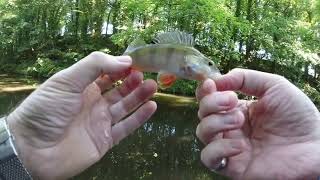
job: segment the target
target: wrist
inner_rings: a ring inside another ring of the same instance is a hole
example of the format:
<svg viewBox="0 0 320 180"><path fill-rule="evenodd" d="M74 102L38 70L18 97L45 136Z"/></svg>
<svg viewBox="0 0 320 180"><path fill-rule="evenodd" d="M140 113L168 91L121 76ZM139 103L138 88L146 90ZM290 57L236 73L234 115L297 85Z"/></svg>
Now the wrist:
<svg viewBox="0 0 320 180"><path fill-rule="evenodd" d="M29 156L30 156L32 151L28 151L27 149L28 149L25 143L24 144L25 141L19 127L18 120L19 116L14 112L7 117L6 118L7 123L9 131L13 138L13 145L16 152L17 156L22 163L25 168L28 172L32 174L32 168L33 170L31 163L28 162L28 156L27 152L30 152Z"/></svg>
<svg viewBox="0 0 320 180"><path fill-rule="evenodd" d="M16 149L15 142L15 140L13 136L8 127L7 121L7 117L3 117L1 118L0 119L0 153L1 151L0 158L0 175L1 179L7 180L16 179L32 179L29 173L26 169L22 161L18 156Z"/></svg>
<svg viewBox="0 0 320 180"><path fill-rule="evenodd" d="M29 128L25 122L31 119L29 117L25 118L20 115L18 111L14 111L7 117L7 121L9 129L11 133L15 140L15 143L14 143L18 158L19 158L25 168L32 177L36 179L62 179L59 174L55 172L55 169L58 169L54 162L62 162L62 160L58 160L52 156L46 156L48 155L42 151L45 149L37 148L37 145L33 144L36 140L33 138L35 134Z"/></svg>

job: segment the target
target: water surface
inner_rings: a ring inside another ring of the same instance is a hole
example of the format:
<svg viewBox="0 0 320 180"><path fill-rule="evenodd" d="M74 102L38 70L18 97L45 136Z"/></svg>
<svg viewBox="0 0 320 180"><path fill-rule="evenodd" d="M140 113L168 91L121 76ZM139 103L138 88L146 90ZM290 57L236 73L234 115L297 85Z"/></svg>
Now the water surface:
<svg viewBox="0 0 320 180"><path fill-rule="evenodd" d="M192 99L188 98L157 94L154 98L158 105L158 110L150 120L133 134L121 142L109 152L97 163L79 175L73 178L78 180L129 180L148 179L157 180L195 180L226 179L221 176L215 174L206 169L200 162L200 151L203 147L195 136L195 130L198 122L197 113L197 106ZM6 114L27 96L31 91L23 91L0 92L0 115ZM0 83L4 87L4 83Z"/></svg>

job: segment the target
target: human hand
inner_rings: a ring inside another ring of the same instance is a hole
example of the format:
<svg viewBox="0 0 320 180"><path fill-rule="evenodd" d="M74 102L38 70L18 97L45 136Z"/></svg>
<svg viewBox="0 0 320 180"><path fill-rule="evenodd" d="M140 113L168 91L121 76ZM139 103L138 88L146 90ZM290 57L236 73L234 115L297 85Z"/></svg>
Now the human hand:
<svg viewBox="0 0 320 180"><path fill-rule="evenodd" d="M200 102L198 114L201 121L198 126L196 132L198 137L206 146L201 153L201 159L205 166L213 170L220 164L222 158L226 157L228 160L227 166L218 172L234 179L244 179L248 180L253 179L315 179L320 173L319 167L320 163L320 117L319 112L310 99L300 90L284 78L280 76L251 70L236 69L222 76L213 82L212 80L206 80L197 90L197 98ZM233 91L239 91L245 94L257 97L257 100L251 101L239 100Z"/></svg>
<svg viewBox="0 0 320 180"><path fill-rule="evenodd" d="M145 122L156 111L156 103L148 100L156 91L157 87L155 82L151 80L143 81L143 77L142 73L136 72L132 72L126 79L122 85L109 91L102 95L102 92L115 81L128 75L132 61L129 57L122 56L116 57L108 55L98 52L94 52L77 63L70 67L54 75L44 83L27 98L15 111L8 116L7 120L11 131L15 138L19 156L26 168L32 175L36 179L64 179L76 175L96 162L111 148ZM100 74L106 74L103 78ZM135 109L142 104L144 104L136 110ZM132 111L133 113L127 117Z"/></svg>

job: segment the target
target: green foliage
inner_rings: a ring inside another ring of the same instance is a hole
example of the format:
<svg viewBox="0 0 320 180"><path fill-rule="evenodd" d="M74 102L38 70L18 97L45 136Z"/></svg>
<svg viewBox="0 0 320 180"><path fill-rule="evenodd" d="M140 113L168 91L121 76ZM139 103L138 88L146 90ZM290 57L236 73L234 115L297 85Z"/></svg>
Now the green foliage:
<svg viewBox="0 0 320 180"><path fill-rule="evenodd" d="M43 54L39 54L37 59L35 63L27 68L27 69L26 73L29 75L48 78L59 71L60 71L68 67L76 62L80 59L83 58L83 55L79 53L75 52L71 52L65 53L56 49L48 51L48 52Z"/></svg>
<svg viewBox="0 0 320 180"><path fill-rule="evenodd" d="M221 0L172 0L168 1L160 0L114 0L110 1L102 0L78 0L72 1L32 0L28 1L22 0L0 0L0 55L1 71L24 73L47 77L58 71L71 65L92 51L100 50L115 55L121 55L129 43L139 35L150 43L155 34L162 31L179 30L191 33L195 38L197 48L219 65L219 68L223 74L236 67L250 68L282 75L286 77L297 84L308 84L312 88L319 90L320 68L315 68L320 62L319 54L320 50L320 0L268 0L253 1L237 0L233 1ZM197 82L179 80L173 87L169 88L165 92L193 95ZM107 27L109 33L105 34Z"/></svg>
<svg viewBox="0 0 320 180"><path fill-rule="evenodd" d="M319 92L320 87L319 86L317 91L317 89L313 87L308 84L304 84L302 88L303 92L313 101L318 108L319 110L320 108L320 90Z"/></svg>
<svg viewBox="0 0 320 180"><path fill-rule="evenodd" d="M27 73L30 75L40 75L44 77L49 77L51 76L58 71L59 68L57 68L56 64L51 60L48 58L38 58L33 66L32 66L27 69Z"/></svg>

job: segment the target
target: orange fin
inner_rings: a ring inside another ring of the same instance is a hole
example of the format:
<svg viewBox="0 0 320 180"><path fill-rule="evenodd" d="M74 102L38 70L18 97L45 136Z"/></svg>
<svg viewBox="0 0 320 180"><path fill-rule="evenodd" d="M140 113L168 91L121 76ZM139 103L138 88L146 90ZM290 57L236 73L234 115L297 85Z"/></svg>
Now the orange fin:
<svg viewBox="0 0 320 180"><path fill-rule="evenodd" d="M165 89L171 87L177 79L176 75L169 73L162 73L160 72L157 77L157 81L159 85L159 86L161 89Z"/></svg>

